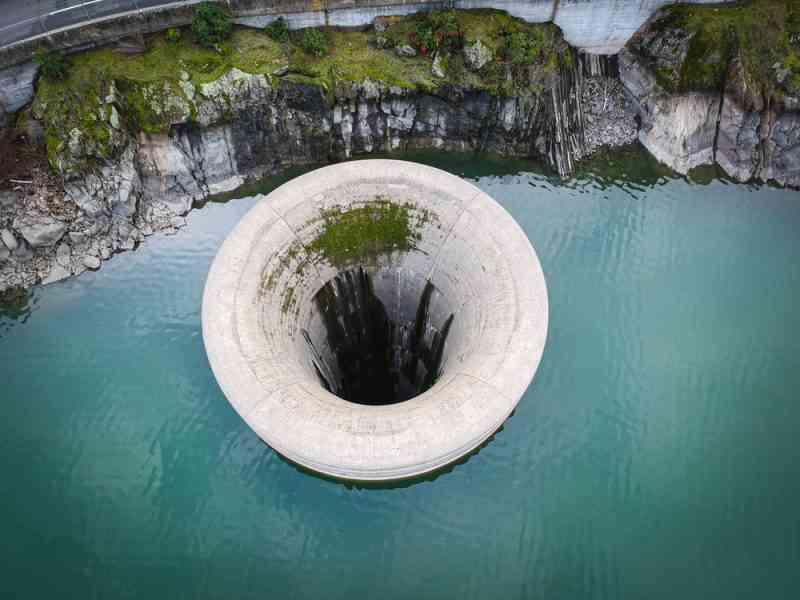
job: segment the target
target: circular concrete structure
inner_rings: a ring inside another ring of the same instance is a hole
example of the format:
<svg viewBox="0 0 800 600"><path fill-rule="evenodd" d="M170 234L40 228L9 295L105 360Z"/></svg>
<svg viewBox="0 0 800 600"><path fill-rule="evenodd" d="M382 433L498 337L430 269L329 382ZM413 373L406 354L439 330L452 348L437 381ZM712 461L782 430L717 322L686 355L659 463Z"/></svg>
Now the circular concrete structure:
<svg viewBox="0 0 800 600"><path fill-rule="evenodd" d="M203 336L211 367L230 404L263 440L286 458L318 472L342 479L381 480L405 478L435 470L470 452L495 432L508 417L531 382L544 349L548 323L547 289L539 261L525 234L506 211L472 184L438 169L403 161L366 159L322 168L292 180L260 200L228 236L211 267L203 299Z"/></svg>

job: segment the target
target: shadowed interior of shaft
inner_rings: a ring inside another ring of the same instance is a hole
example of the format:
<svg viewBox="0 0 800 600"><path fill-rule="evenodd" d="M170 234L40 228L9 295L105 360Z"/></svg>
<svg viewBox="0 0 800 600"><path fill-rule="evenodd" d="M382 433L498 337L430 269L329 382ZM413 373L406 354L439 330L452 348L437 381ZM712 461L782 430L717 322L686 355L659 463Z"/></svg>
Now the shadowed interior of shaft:
<svg viewBox="0 0 800 600"><path fill-rule="evenodd" d="M315 339L304 329L303 333L314 367L322 385L330 392L348 401L360 404L381 405L403 402L428 390L440 376L445 343L455 315L451 312L437 320L429 310L432 298L439 293L431 281L427 281L414 307L406 306L397 311L387 310L386 301L376 294L373 277L366 268L356 267L339 273L319 290L313 300L312 310L317 313L323 325ZM392 313L416 315L413 319L399 321Z"/></svg>

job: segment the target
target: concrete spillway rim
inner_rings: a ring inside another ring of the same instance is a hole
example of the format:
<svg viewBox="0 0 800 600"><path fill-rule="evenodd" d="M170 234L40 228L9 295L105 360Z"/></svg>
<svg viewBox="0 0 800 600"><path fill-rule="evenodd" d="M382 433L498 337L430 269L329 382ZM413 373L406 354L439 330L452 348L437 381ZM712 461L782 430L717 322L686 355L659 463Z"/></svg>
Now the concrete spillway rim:
<svg viewBox="0 0 800 600"><path fill-rule="evenodd" d="M548 329L547 287L537 255L524 232L505 209L471 183L433 167L405 161L370 159L327 166L289 181L261 199L239 222L224 242L212 264L204 291L202 313L203 338L210 364L224 395L249 426L272 448L297 464L338 479L372 481L410 478L439 469L469 453L494 434L513 411L532 380L542 356ZM251 309L253 285L245 275L257 247L263 255L265 245L287 243L271 232L274 222L286 226L289 212L303 202L318 203L323 191L366 184L418 189L456 199L462 209L441 247L457 244L458 237L475 245L477 256L483 252L490 268L480 282L499 321L482 328L476 347L496 350L451 367L430 390L405 402L380 406L355 405L328 392L314 379L298 374L290 359L266 352L255 359L243 349L256 326L243 328L241 313Z"/></svg>

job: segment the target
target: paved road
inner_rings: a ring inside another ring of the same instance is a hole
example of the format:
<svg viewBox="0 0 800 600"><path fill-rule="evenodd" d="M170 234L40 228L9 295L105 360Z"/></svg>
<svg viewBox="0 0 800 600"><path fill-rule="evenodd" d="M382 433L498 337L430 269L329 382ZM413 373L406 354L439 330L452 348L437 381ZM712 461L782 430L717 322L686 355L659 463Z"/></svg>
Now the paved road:
<svg viewBox="0 0 800 600"><path fill-rule="evenodd" d="M0 0L0 47L44 32L89 20L138 9L166 4L173 0Z"/></svg>

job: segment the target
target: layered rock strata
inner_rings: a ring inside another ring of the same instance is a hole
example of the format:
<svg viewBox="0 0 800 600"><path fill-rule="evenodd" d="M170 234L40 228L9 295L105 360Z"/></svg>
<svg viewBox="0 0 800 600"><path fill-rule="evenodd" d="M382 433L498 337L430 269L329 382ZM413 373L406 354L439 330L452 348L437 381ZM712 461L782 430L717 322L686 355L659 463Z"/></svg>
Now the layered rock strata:
<svg viewBox="0 0 800 600"><path fill-rule="evenodd" d="M4 203L0 205L0 224L12 234L18 246L0 251L0 289L56 281L95 267L119 251L129 250L155 231L175 232L195 202L240 186L245 180L271 174L292 165L321 163L365 154L424 148L486 152L507 156L541 157L563 174L571 172L578 160L602 145L629 143L636 137L633 115L619 87L576 60L574 68L561 74L551 89L503 97L470 88L444 87L433 93L421 93L373 81L338 85L333 95L317 85L231 70L218 79L198 86L184 79L180 94L163 93L152 97L153 110L170 118L167 132L135 133L123 126L130 108L116 89L106 90L96 111L101 117L92 127L101 127L104 135L91 137L82 129L72 129L52 157L63 177L63 197L46 189L31 199L23 188L4 192ZM71 207L69 214L54 215L48 206L57 200ZM601 106L587 90L604 89L607 98ZM100 144L111 158L97 160Z"/></svg>
<svg viewBox="0 0 800 600"><path fill-rule="evenodd" d="M800 32L792 33L784 16L773 15L765 3L766 14L782 21L779 25L765 24L766 34L744 19L759 19L758 12L724 15L706 26L697 25L702 13L665 12L656 15L619 54L620 79L635 106L641 122L639 141L658 159L683 175L699 165L717 164L733 179L743 182L756 179L794 187L800 186L800 67ZM787 3L770 0L775 10L792 10ZM776 40L760 40L761 47L753 45L755 36L773 35ZM764 65L764 54L770 51L774 54Z"/></svg>

